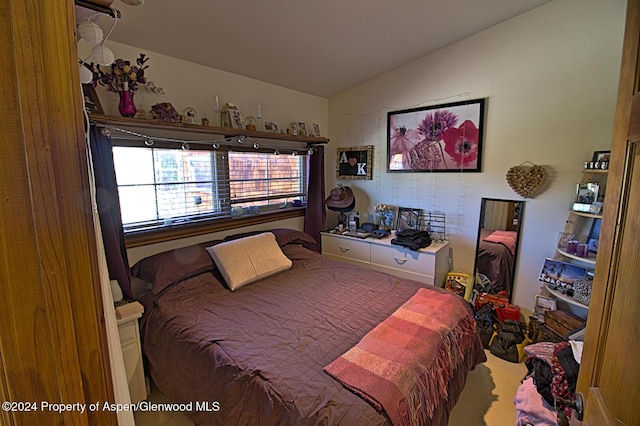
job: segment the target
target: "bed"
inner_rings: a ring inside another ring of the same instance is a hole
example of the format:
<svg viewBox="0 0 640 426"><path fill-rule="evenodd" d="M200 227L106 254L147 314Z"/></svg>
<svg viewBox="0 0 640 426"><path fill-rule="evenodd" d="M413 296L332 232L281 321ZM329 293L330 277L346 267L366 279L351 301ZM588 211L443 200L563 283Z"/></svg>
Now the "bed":
<svg viewBox="0 0 640 426"><path fill-rule="evenodd" d="M513 281L513 277L515 264L514 260L517 235L516 231L508 231L481 229L481 233L478 250L476 270L487 277L490 282L482 291L492 293L496 293L505 290L511 295L511 286Z"/></svg>
<svg viewBox="0 0 640 426"><path fill-rule="evenodd" d="M352 386L334 376L336 363L343 362L358 346L420 294L430 300L446 300L452 311L461 312L455 322L462 324L473 318L470 306L461 298L438 288L330 260L320 255L315 240L302 232L286 229L275 229L270 231L282 253L291 262L288 269L231 291L224 278L230 279L225 268L219 268L207 247L222 247L223 241L212 241L151 256L140 261L132 269L132 275L150 283L151 289L140 298L146 309L141 322L141 338L148 374L159 389L177 403L191 404L193 410L186 413L197 424L295 425L308 424L341 425L392 425L391 416ZM437 376L441 389L435 389L428 397L433 406L428 418L412 424L444 425L465 384L467 373L486 358L473 321L473 330L448 334L439 322L445 306L437 306L438 315L428 315L429 321L440 324L433 345L423 345L417 350L441 354L438 363L421 366ZM240 241L248 235L240 235L228 239ZM427 384L425 391L437 385ZM404 330L391 335L405 335Z"/></svg>

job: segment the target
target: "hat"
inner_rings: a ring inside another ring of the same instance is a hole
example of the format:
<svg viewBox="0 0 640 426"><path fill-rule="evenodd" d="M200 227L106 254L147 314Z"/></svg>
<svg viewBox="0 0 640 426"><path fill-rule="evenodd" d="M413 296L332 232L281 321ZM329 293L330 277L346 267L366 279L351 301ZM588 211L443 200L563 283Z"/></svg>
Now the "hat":
<svg viewBox="0 0 640 426"><path fill-rule="evenodd" d="M344 186L340 185L334 188L330 191L330 195L326 198L325 203L330 210L341 211L341 210L348 211L352 210L355 204L355 198L351 189L349 186Z"/></svg>

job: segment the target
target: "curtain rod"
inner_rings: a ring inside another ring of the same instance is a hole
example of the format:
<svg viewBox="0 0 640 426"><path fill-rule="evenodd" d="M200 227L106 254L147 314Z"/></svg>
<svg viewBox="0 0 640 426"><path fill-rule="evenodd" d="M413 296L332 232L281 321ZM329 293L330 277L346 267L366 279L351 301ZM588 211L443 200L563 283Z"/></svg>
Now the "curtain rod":
<svg viewBox="0 0 640 426"><path fill-rule="evenodd" d="M75 0L75 5L93 10L97 12L112 16L113 18L118 19L121 17L120 12L116 9L99 5L89 1L85 0Z"/></svg>

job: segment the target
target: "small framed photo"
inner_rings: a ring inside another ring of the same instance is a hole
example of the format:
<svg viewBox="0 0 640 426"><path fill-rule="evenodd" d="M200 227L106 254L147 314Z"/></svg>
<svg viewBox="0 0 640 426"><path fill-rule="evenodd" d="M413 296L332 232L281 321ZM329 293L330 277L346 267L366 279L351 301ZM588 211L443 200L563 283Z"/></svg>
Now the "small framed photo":
<svg viewBox="0 0 640 426"><path fill-rule="evenodd" d="M313 129L313 136L316 137L321 137L320 127L319 124L314 123L313 125L312 123Z"/></svg>
<svg viewBox="0 0 640 426"><path fill-rule="evenodd" d="M553 297L547 297L539 294L535 296L535 305L534 314L536 317L538 322L543 323L545 322L545 313L548 311L552 311L557 309L557 300Z"/></svg>
<svg viewBox="0 0 640 426"><path fill-rule="evenodd" d="M409 229L420 229L421 222L422 210L411 208L401 207L398 209L397 220L397 231L401 231Z"/></svg>
<svg viewBox="0 0 640 426"><path fill-rule="evenodd" d="M87 113L92 114L104 114L103 110L96 92L94 88L91 84L82 84L83 95L84 99L84 106Z"/></svg>
<svg viewBox="0 0 640 426"><path fill-rule="evenodd" d="M594 151L592 161L597 162L609 162L610 160L610 151Z"/></svg>
<svg viewBox="0 0 640 426"><path fill-rule="evenodd" d="M264 130L267 132L271 132L276 133L279 131L278 127L278 123L274 121L264 121Z"/></svg>
<svg viewBox="0 0 640 426"><path fill-rule="evenodd" d="M372 180L373 156L373 146L348 147L348 148L337 147L337 160L336 177L343 179L361 179Z"/></svg>
<svg viewBox="0 0 640 426"><path fill-rule="evenodd" d="M229 110L231 128L236 129L244 129L243 123L242 114L239 110Z"/></svg>
<svg viewBox="0 0 640 426"><path fill-rule="evenodd" d="M298 135L302 136L306 136L308 135L306 125L306 123L302 122L298 122Z"/></svg>
<svg viewBox="0 0 640 426"><path fill-rule="evenodd" d="M598 200L599 184L595 183L582 183L577 185L576 202L583 204L592 204Z"/></svg>
<svg viewBox="0 0 640 426"><path fill-rule="evenodd" d="M601 224L602 220L599 218L595 218L593 222L587 241L589 251L593 253L597 253L599 241Z"/></svg>

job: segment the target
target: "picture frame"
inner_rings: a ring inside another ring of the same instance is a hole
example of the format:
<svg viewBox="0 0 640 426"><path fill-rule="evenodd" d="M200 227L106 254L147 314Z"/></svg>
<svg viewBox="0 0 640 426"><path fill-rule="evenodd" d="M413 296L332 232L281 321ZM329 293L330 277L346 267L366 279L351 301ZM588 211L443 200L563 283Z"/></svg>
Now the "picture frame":
<svg viewBox="0 0 640 426"><path fill-rule="evenodd" d="M231 109L227 112L229 112L230 120L230 127L234 129L244 129L242 115L241 111L232 109Z"/></svg>
<svg viewBox="0 0 640 426"><path fill-rule="evenodd" d="M593 162L602 162L604 161L609 162L610 160L610 155L611 151L594 151L592 159Z"/></svg>
<svg viewBox="0 0 640 426"><path fill-rule="evenodd" d="M577 184L576 194L576 198L575 202L582 204L592 204L598 200L599 184L597 183L589 182L587 183L583 183Z"/></svg>
<svg viewBox="0 0 640 426"><path fill-rule="evenodd" d="M104 112L94 87L90 84L82 84L82 88L84 100L84 107L87 113L92 114L104 114Z"/></svg>
<svg viewBox="0 0 640 426"><path fill-rule="evenodd" d="M312 125L313 131L313 135L311 136L317 137L321 137L320 127L319 124L313 123Z"/></svg>
<svg viewBox="0 0 640 426"><path fill-rule="evenodd" d="M336 177L343 179L357 179L372 180L373 158L373 145L368 146L350 147L337 147L337 158Z"/></svg>
<svg viewBox="0 0 640 426"><path fill-rule="evenodd" d="M306 125L306 123L302 122L298 122L298 135L302 136L306 136L308 135Z"/></svg>
<svg viewBox="0 0 640 426"><path fill-rule="evenodd" d="M278 127L278 123L274 121L264 121L264 131L268 132L277 133L278 133L279 129Z"/></svg>
<svg viewBox="0 0 640 426"><path fill-rule="evenodd" d="M545 323L545 316L546 312L556 310L557 308L557 300L553 297L549 297L538 294L535 297L535 302L534 315L539 323Z"/></svg>
<svg viewBox="0 0 640 426"><path fill-rule="evenodd" d="M421 209L410 208L404 207L399 207L397 215L396 224L396 230L401 231L409 229L420 229L421 223L422 213Z"/></svg>
<svg viewBox="0 0 640 426"><path fill-rule="evenodd" d="M539 280L548 284L553 289L560 289L560 291L572 290L574 283L578 280L584 279L587 271L585 267L560 261L555 259L547 258L544 262L539 278Z"/></svg>
<svg viewBox="0 0 640 426"><path fill-rule="evenodd" d="M597 253L599 241L601 224L603 219L598 218L594 218L589 234L587 238L587 241L589 252L593 253Z"/></svg>
<svg viewBox="0 0 640 426"><path fill-rule="evenodd" d="M485 115L485 98L465 101L387 112L387 171L392 172L481 172Z"/></svg>

